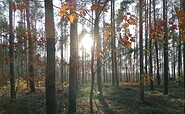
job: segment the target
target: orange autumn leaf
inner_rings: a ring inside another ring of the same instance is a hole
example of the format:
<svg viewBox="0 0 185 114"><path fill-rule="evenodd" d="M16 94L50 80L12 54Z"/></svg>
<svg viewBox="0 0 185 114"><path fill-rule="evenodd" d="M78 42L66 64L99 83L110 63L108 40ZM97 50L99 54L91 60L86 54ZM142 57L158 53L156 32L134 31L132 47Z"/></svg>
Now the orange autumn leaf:
<svg viewBox="0 0 185 114"><path fill-rule="evenodd" d="M125 41L123 45L123 46L127 48L131 48L131 42L127 41Z"/></svg>
<svg viewBox="0 0 185 114"><path fill-rule="evenodd" d="M62 5L60 9L60 11L59 16L63 17L67 12L67 6L66 5Z"/></svg>
<svg viewBox="0 0 185 114"><path fill-rule="evenodd" d="M71 14L69 16L68 14L69 21L72 23L75 21L73 20L77 17L74 17L77 15Z"/></svg>
<svg viewBox="0 0 185 114"><path fill-rule="evenodd" d="M108 43L109 40L110 42L111 36L109 31L105 31L104 33L105 39Z"/></svg>

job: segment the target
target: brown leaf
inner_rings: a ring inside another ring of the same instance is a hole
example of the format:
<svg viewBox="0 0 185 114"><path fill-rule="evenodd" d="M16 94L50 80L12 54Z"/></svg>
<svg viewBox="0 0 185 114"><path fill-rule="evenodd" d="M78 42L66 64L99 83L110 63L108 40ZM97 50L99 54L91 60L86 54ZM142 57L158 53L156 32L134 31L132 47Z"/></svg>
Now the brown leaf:
<svg viewBox="0 0 185 114"><path fill-rule="evenodd" d="M123 26L124 30L125 29L130 25L127 23L125 23Z"/></svg>
<svg viewBox="0 0 185 114"><path fill-rule="evenodd" d="M127 41L125 41L123 45L123 46L127 48L131 48L131 42Z"/></svg>
<svg viewBox="0 0 185 114"><path fill-rule="evenodd" d="M184 42L185 42L185 34L182 34L180 39L178 40Z"/></svg>
<svg viewBox="0 0 185 114"><path fill-rule="evenodd" d="M109 31L105 31L104 34L105 35L105 39L107 42L111 40L111 35Z"/></svg>

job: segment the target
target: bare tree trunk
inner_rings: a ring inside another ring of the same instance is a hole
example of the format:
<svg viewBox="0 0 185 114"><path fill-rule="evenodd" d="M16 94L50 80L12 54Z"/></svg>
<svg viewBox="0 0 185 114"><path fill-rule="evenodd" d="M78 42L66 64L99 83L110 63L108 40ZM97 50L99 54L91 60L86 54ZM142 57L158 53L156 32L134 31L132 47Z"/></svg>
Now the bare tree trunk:
<svg viewBox="0 0 185 114"><path fill-rule="evenodd" d="M33 38L31 36L30 23L30 19L29 14L30 16L29 11L29 0L26 0L26 6L27 6L26 10L27 24L28 35L29 43L28 41L29 45L28 43L29 47L29 79L31 92L35 92L34 76L34 73L33 62L34 64L33 57L34 59L33 54L34 54L33 49L34 48L33 45Z"/></svg>
<svg viewBox="0 0 185 114"><path fill-rule="evenodd" d="M155 50L156 56L157 72L157 77L156 75L157 79L157 84L160 85L160 82L161 78L160 80L159 67L159 61L158 48L157 41L154 41ZM153 5L154 19L154 25L153 25L154 27L156 22L155 9L155 0L153 0Z"/></svg>
<svg viewBox="0 0 185 114"><path fill-rule="evenodd" d="M148 63L148 28L147 30L148 26L148 0L145 0L146 4L145 9L145 17L146 15L145 20L145 63L144 61L145 65L144 67L145 69L145 73L147 76L148 72L148 67L147 69Z"/></svg>
<svg viewBox="0 0 185 114"><path fill-rule="evenodd" d="M184 76L184 89L185 87L185 42L183 42L183 56L184 60L183 64ZM183 4L182 2L183 8L184 13L185 11L185 0L183 0ZM185 31L184 29L184 33L185 35Z"/></svg>
<svg viewBox="0 0 185 114"><path fill-rule="evenodd" d="M10 63L10 83L11 91L10 89L11 93L10 91L11 95L11 99L15 99L16 98L15 89L14 73L14 38L13 33L12 18L12 0L9 0L9 46L10 44L9 49Z"/></svg>
<svg viewBox="0 0 185 114"><path fill-rule="evenodd" d="M112 36L113 42L112 41L113 45L113 53L114 57L113 55L113 61L115 66L114 67L115 76L116 86L120 85L119 84L119 80L118 76L119 78L117 66L117 61L116 56L117 58L116 54L117 56L116 49L116 43L115 28L115 0L112 0L112 11L113 9L112 14L112 22L113 34L113 38Z"/></svg>
<svg viewBox="0 0 185 114"><path fill-rule="evenodd" d="M91 82L90 97L90 113L93 114L93 97L94 91L93 93L94 89L94 83L95 79L94 68L94 55L95 57L94 52L95 48L94 50L95 44L95 38L93 41L93 44L91 48ZM91 35L92 34L94 36L95 36L94 33L94 31L92 31ZM92 12L92 22L93 20L93 10ZM92 25L92 30L94 30L93 28L95 27L93 26ZM93 0L92 3L93 5Z"/></svg>
<svg viewBox="0 0 185 114"><path fill-rule="evenodd" d="M139 40L140 54L140 98L141 102L144 102L144 79L143 64L143 28L142 25L143 27L142 23L143 25L142 16L142 12L143 14L142 10L143 6L142 8L143 2L143 0L139 0Z"/></svg>
<svg viewBox="0 0 185 114"><path fill-rule="evenodd" d="M169 73L168 69L169 71L168 60L168 46L167 31L167 22L166 22L164 27L165 29L164 42L165 42L164 45L164 94L168 94L168 71ZM166 6L166 0L163 0L163 20L167 20L167 16L166 11L167 7Z"/></svg>
<svg viewBox="0 0 185 114"><path fill-rule="evenodd" d="M94 31L94 35L97 46L96 44L96 50L97 64L97 79L98 89L99 95L102 95L102 81L101 70L101 66L100 68L101 64L101 55L100 57L101 49L101 41L99 33L99 10L100 10L98 5L97 11L96 9L95 14L95 18ZM98 3L99 3L99 1L95 1L97 2L95 3L99 5Z"/></svg>
<svg viewBox="0 0 185 114"><path fill-rule="evenodd" d="M149 46L150 52L149 61L150 67L149 68L150 82L150 89L153 90L154 89L153 84L153 79L154 81L153 75L153 71L152 58L152 49L153 51L152 46L152 42L151 33L148 35L150 36L149 39ZM151 1L152 0L150 0L149 7L149 28L151 28L151 12L152 14L151 9L151 3L152 5Z"/></svg>
<svg viewBox="0 0 185 114"><path fill-rule="evenodd" d="M60 69L61 77L60 75L62 85L62 89L63 89L64 77L64 61L63 58L64 60L63 55L63 47L64 41L64 37L63 33L64 35L63 25L62 18L61 20L61 64Z"/></svg>
<svg viewBox="0 0 185 114"><path fill-rule="evenodd" d="M114 32L112 32L111 35L112 39L111 40L112 44L111 42L111 52L112 66L112 85L115 85L115 68L114 55L114 50L115 52L114 47ZM114 10L113 8L114 2L113 0L111 2L111 25L113 28L114 25L113 24L114 18L113 20L114 16L113 18L114 13L113 9Z"/></svg>
<svg viewBox="0 0 185 114"><path fill-rule="evenodd" d="M76 99L77 83L77 72L78 68L76 67L78 67L77 60L78 62L77 57L77 44L78 40L77 29L77 20L78 19L74 20L74 22L70 24L70 58L69 73L69 105L68 114L75 113L76 111ZM74 3L76 3L76 0L74 0ZM74 9L76 10L76 6Z"/></svg>
<svg viewBox="0 0 185 114"><path fill-rule="evenodd" d="M55 33L54 22L53 5L52 6L53 1L51 0L45 0L45 29L46 33L47 47L47 59L46 76L46 104L47 114L56 114L56 96L55 79Z"/></svg>

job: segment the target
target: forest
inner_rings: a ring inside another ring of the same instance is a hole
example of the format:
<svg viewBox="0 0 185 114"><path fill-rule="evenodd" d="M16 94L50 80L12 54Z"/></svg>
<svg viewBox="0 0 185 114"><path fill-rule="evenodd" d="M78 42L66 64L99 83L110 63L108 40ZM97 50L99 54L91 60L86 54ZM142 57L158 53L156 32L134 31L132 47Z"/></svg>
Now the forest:
<svg viewBox="0 0 185 114"><path fill-rule="evenodd" d="M0 0L0 114L184 114L185 112L185 14L185 0Z"/></svg>

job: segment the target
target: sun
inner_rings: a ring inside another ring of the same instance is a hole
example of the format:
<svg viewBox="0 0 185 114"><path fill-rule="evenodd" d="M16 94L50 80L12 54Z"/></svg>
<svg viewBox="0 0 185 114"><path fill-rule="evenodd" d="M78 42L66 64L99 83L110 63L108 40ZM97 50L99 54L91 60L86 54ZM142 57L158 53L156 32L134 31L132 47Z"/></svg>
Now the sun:
<svg viewBox="0 0 185 114"><path fill-rule="evenodd" d="M80 44L84 49L89 50L91 49L93 42L92 38L91 38L90 34L85 34L83 38L81 39Z"/></svg>

